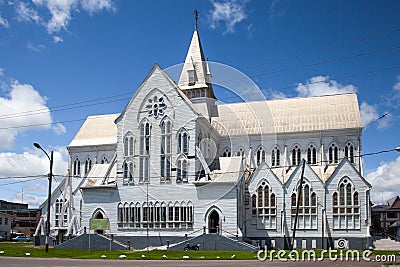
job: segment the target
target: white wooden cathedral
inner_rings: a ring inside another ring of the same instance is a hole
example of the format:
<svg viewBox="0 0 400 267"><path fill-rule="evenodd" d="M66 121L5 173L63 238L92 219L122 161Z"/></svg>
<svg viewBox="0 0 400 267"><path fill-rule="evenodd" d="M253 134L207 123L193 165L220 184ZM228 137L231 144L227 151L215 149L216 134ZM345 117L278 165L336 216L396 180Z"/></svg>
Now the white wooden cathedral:
<svg viewBox="0 0 400 267"><path fill-rule="evenodd" d="M362 177L361 145L361 125L357 94L347 94L277 100L218 104L211 77L212 72L205 58L196 25L177 85L156 63L121 113L88 117L69 145L69 174L53 193L51 203L51 233L52 237L77 236L90 230L90 219L107 219L109 227L95 230L103 234L113 234L115 238L137 240L133 247L146 237L147 245L158 246L158 241L188 235L216 234L237 237L246 242L278 248L288 248L291 244L298 248L318 248L337 247L338 240L344 239L349 248L363 249L369 247L370 207L370 184ZM43 234L47 205L46 201L41 207L43 217L36 234ZM291 242L295 230L295 241Z"/></svg>

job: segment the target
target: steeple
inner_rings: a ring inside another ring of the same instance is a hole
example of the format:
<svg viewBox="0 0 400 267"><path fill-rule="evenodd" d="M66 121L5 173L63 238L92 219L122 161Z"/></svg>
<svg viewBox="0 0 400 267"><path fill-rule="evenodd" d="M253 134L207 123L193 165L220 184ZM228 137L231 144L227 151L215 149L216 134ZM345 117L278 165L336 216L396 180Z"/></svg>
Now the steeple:
<svg viewBox="0 0 400 267"><path fill-rule="evenodd" d="M199 36L198 31L198 16L199 12L196 10L194 11L195 21L195 27L194 32L192 38L182 70L179 81L178 85L183 92L187 95L189 99L202 98L210 98L215 99L212 87L211 79L211 75L208 63L205 58Z"/></svg>

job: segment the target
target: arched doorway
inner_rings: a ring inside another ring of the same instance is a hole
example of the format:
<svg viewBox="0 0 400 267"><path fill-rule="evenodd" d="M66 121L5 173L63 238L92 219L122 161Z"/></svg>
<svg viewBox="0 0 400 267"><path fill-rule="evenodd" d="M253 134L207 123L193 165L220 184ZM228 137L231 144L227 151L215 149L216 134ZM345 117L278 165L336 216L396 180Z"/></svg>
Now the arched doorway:
<svg viewBox="0 0 400 267"><path fill-rule="evenodd" d="M218 233L220 229L220 217L218 212L214 209L210 214L208 220L208 232L211 233Z"/></svg>
<svg viewBox="0 0 400 267"><path fill-rule="evenodd" d="M94 214L95 215L91 218L96 219L104 219L104 215L102 211L101 210L97 210ZM104 234L104 229L97 229L96 228L95 233L102 235Z"/></svg>

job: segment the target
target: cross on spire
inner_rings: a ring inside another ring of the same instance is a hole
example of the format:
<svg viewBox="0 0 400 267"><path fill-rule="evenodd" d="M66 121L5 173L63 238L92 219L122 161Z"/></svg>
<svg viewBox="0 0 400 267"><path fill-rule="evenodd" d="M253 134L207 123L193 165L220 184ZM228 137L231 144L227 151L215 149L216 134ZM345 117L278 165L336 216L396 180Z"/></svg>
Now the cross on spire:
<svg viewBox="0 0 400 267"><path fill-rule="evenodd" d="M195 30L199 29L198 28L198 18L199 12L196 8L196 10L194 10L193 15L194 13L195 21Z"/></svg>

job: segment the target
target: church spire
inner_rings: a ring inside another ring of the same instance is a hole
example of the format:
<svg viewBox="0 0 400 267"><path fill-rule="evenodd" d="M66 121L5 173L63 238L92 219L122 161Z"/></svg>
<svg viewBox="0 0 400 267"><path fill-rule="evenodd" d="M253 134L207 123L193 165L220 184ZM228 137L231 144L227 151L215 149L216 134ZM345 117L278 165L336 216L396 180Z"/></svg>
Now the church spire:
<svg viewBox="0 0 400 267"><path fill-rule="evenodd" d="M195 18L195 27L191 42L187 53L180 77L178 85L183 92L187 95L189 99L198 98L211 98L215 99L212 87L211 79L211 75L209 67L204 55L198 32L198 18L199 12L198 10L194 10L193 14Z"/></svg>
<svg viewBox="0 0 400 267"><path fill-rule="evenodd" d="M198 28L198 18L199 12L196 8L196 11L195 9L193 13L195 17L195 29L197 32Z"/></svg>

